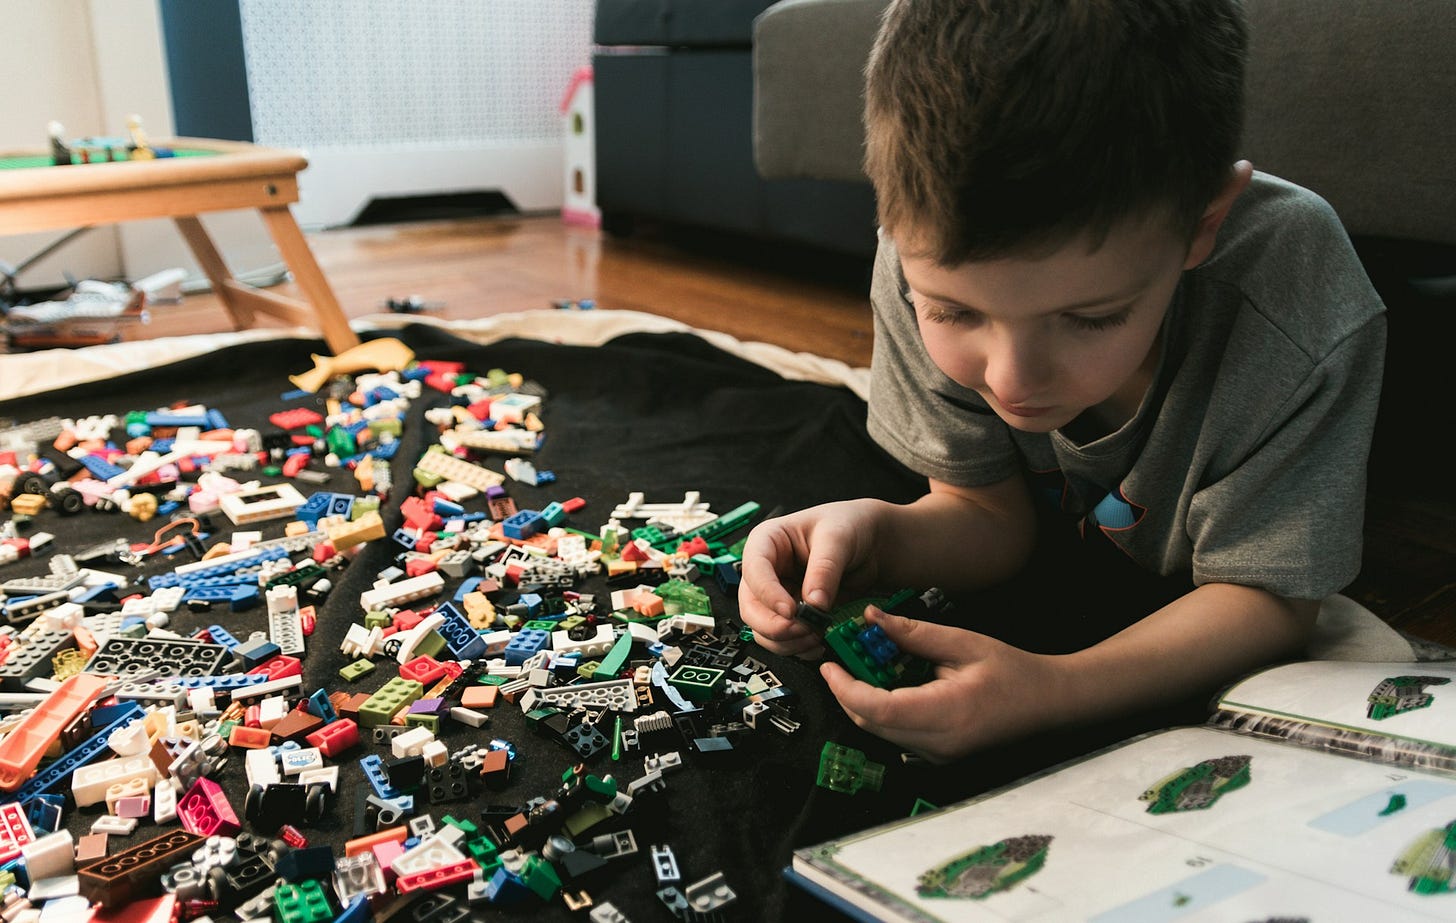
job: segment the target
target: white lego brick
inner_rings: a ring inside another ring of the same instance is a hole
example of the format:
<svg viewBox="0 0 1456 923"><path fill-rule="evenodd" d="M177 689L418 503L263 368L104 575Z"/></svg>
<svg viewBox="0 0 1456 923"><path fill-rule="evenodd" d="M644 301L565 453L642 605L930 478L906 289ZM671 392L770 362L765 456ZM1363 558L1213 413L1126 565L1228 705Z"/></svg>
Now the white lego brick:
<svg viewBox="0 0 1456 923"><path fill-rule="evenodd" d="M271 750L266 748L244 750L244 767L247 780L250 786L265 786L282 780L277 759Z"/></svg>
<svg viewBox="0 0 1456 923"><path fill-rule="evenodd" d="M360 605L366 612L396 607L408 602L436 594L444 588L444 578L435 570L417 577L404 580L362 592L360 598Z"/></svg>
<svg viewBox="0 0 1456 923"><path fill-rule="evenodd" d="M298 774L297 783L303 785L308 785L316 783L322 783L327 785L331 791L338 791L339 768L336 764L322 767L307 769Z"/></svg>
<svg viewBox="0 0 1456 923"><path fill-rule="evenodd" d="M106 791L111 785L137 778L144 778L150 786L160 776L148 755L115 758L78 767L72 772L72 793L78 807L99 803L105 799Z"/></svg>
<svg viewBox="0 0 1456 923"><path fill-rule="evenodd" d="M412 756L420 755L425 744L435 739L434 735L426 726L417 726L393 737L391 741L391 752L396 759Z"/></svg>
<svg viewBox="0 0 1456 923"><path fill-rule="evenodd" d="M280 758L281 769L285 777L296 775L308 770L323 768L324 763L321 751L315 747L307 747L294 750L281 751Z"/></svg>

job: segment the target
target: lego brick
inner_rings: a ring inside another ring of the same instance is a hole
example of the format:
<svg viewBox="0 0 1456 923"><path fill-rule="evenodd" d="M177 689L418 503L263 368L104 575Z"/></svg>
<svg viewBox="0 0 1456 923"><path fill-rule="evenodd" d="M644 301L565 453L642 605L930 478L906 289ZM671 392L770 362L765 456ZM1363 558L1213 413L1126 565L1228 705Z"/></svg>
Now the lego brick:
<svg viewBox="0 0 1456 923"><path fill-rule="evenodd" d="M206 839L183 830L175 830L118 852L78 871L80 893L89 900L107 908L122 906L139 898L148 897L161 890L160 877L169 867L185 860Z"/></svg>
<svg viewBox="0 0 1456 923"><path fill-rule="evenodd" d="M154 639L149 638L139 639L112 637L105 642L87 664L86 673L115 675L123 677L156 670L164 675L181 677L208 676L221 672L223 665L229 661L229 651L225 646L178 638Z"/></svg>
<svg viewBox="0 0 1456 923"><path fill-rule="evenodd" d="M27 781L52 743L60 737L63 729L70 725L108 685L103 678L80 673L65 680L45 702L37 706L0 741L0 789L13 792Z"/></svg>

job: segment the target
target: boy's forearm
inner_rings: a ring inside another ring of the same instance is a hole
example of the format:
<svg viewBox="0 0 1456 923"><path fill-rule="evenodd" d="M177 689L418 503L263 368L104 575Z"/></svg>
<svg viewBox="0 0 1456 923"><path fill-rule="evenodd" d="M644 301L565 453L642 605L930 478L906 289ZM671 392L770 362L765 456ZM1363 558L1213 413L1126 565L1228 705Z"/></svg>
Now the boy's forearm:
<svg viewBox="0 0 1456 923"><path fill-rule="evenodd" d="M1019 484L985 494L970 495L932 482L932 491L909 504L889 507L875 544L882 550L881 573L888 583L917 588L937 587L949 591L974 591L1011 577L1026 561L1035 538L1035 527L1028 500L1024 507L1016 491L1025 489Z"/></svg>
<svg viewBox="0 0 1456 923"><path fill-rule="evenodd" d="M1284 599L1262 590L1229 584L1209 584L1200 587L1103 642L1079 652L1061 656L1055 673L1059 686L1049 698L1059 712L1052 723L1096 719L1145 707L1151 702L1172 700L1226 683L1251 670L1297 652L1307 641L1319 608L1318 601Z"/></svg>

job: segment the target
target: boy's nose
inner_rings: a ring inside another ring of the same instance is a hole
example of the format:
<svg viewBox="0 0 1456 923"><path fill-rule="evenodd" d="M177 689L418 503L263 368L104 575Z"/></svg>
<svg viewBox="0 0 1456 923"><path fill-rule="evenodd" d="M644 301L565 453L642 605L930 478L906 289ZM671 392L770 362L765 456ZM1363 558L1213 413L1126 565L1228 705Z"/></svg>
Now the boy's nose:
<svg viewBox="0 0 1456 923"><path fill-rule="evenodd" d="M1036 405L1046 397L1043 393L1050 378L1050 364L1041 345L1030 339L1006 339L987 352L985 378L988 387L1003 405Z"/></svg>

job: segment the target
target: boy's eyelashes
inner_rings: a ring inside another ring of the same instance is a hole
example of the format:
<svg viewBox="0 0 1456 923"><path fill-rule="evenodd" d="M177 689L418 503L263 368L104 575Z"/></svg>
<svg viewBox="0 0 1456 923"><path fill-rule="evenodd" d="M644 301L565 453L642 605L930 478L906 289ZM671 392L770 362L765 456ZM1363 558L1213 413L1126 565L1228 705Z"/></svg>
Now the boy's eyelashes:
<svg viewBox="0 0 1456 923"><path fill-rule="evenodd" d="M947 306L934 301L924 300L917 301L912 292L907 290L901 294L907 304L918 312L925 321L938 324L965 324L977 322L982 317L978 311L964 308ZM1118 327L1126 323L1132 311L1132 305L1125 305L1110 313L1098 315L1085 315L1070 313L1061 315L1069 324L1079 330L1100 331Z"/></svg>

